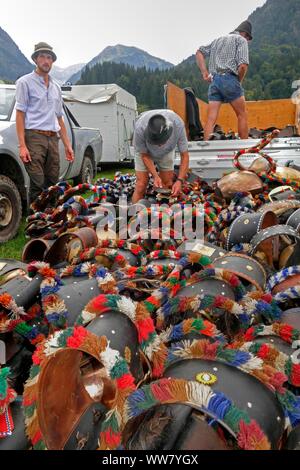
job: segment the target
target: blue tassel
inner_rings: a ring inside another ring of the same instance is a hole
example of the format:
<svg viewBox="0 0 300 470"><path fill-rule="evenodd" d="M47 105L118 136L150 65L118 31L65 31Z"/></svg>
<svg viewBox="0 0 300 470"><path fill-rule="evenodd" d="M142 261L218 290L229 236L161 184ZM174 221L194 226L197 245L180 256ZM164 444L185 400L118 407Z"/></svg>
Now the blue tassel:
<svg viewBox="0 0 300 470"><path fill-rule="evenodd" d="M100 277L100 278L104 279L108 272L106 268L102 267L98 269L96 273L96 277Z"/></svg>
<svg viewBox="0 0 300 470"><path fill-rule="evenodd" d="M146 396L143 390L139 389L134 392L130 395L129 396L127 400L128 410L128 415L131 419L132 418L139 415L140 413L140 405L145 401L146 397Z"/></svg>
<svg viewBox="0 0 300 470"><path fill-rule="evenodd" d="M244 313L240 315L238 315L238 317L241 322L244 328L246 325L246 327L249 326L250 322L250 319L248 314Z"/></svg>
<svg viewBox="0 0 300 470"><path fill-rule="evenodd" d="M251 359L251 355L247 352L241 351L237 351L234 360L229 363L233 366L238 367L243 365Z"/></svg>
<svg viewBox="0 0 300 470"><path fill-rule="evenodd" d="M175 326L174 327L172 331L172 333L170 337L170 341L180 341L183 337L183 330L182 328L183 324L182 323Z"/></svg>
<svg viewBox="0 0 300 470"><path fill-rule="evenodd" d="M223 420L228 411L232 404L232 403L224 394L220 392L216 392L210 400L207 409L214 415L220 419Z"/></svg>

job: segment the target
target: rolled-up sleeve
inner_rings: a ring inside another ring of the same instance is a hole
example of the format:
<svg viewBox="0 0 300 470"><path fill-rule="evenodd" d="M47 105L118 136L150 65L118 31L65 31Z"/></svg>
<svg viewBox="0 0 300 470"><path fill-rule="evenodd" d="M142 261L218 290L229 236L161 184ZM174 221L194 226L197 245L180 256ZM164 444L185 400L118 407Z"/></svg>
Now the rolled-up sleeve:
<svg viewBox="0 0 300 470"><path fill-rule="evenodd" d="M201 46L197 49L205 56L203 57L206 57L210 56L211 51L212 43L210 44L205 46Z"/></svg>
<svg viewBox="0 0 300 470"><path fill-rule="evenodd" d="M22 81L17 81L16 86L16 110L18 110L25 113L27 111L29 102L29 96L27 84L24 81L20 80Z"/></svg>
<svg viewBox="0 0 300 470"><path fill-rule="evenodd" d="M144 138L143 134L140 129L136 128L134 132L133 140L133 144L135 151L140 153L144 153L148 154L149 152L146 146L145 138Z"/></svg>
<svg viewBox="0 0 300 470"><path fill-rule="evenodd" d="M187 152L188 150L188 142L186 132L184 125L185 124L182 124L179 134L178 143L177 141L177 146L180 153Z"/></svg>
<svg viewBox="0 0 300 470"><path fill-rule="evenodd" d="M247 40L244 38L240 37L240 39L237 48L237 65L239 66L242 64L249 64L249 52Z"/></svg>

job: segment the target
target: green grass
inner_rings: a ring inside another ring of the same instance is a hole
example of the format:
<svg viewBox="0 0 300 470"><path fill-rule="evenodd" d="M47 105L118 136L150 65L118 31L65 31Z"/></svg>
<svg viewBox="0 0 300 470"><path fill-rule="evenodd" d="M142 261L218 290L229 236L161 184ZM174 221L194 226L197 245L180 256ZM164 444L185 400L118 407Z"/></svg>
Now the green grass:
<svg viewBox="0 0 300 470"><path fill-rule="evenodd" d="M24 231L26 226L26 220L24 216L16 237L12 240L5 243L0 244L0 258L10 258L18 260L21 260L23 248L28 241L25 237ZM97 174L95 180L98 178L106 178L113 179L116 171L120 171L122 174L131 173L134 171L128 168L120 168L120 164L116 165L111 165L104 168L101 172Z"/></svg>
<svg viewBox="0 0 300 470"><path fill-rule="evenodd" d="M5 243L0 244L0 258L11 258L19 260L21 260L22 253L24 246L28 240L26 240L24 231L26 226L26 222L25 217L23 217L17 236L13 239Z"/></svg>

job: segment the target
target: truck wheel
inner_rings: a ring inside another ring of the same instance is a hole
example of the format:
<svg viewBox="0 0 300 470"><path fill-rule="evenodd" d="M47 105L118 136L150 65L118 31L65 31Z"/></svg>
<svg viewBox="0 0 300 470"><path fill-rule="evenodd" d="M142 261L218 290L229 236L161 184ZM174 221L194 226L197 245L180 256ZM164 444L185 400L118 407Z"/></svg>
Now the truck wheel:
<svg viewBox="0 0 300 470"><path fill-rule="evenodd" d="M94 176L94 172L93 163L90 157L89 156L85 156L83 160L82 166L80 172L80 174L75 178L74 179L74 184L76 185L84 183L88 183L91 184Z"/></svg>
<svg viewBox="0 0 300 470"><path fill-rule="evenodd" d="M14 182L9 178L5 176L0 176L0 243L5 242L13 238L16 234L18 230L20 223L22 215L22 206L20 194Z"/></svg>

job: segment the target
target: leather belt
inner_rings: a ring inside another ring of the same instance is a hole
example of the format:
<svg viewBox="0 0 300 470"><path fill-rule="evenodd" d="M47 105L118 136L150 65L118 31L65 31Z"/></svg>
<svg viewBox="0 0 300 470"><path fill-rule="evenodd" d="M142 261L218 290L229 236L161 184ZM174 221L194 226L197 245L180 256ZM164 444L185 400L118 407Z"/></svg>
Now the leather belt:
<svg viewBox="0 0 300 470"><path fill-rule="evenodd" d="M57 132L53 131L38 130L34 129L29 129L32 131L39 134L44 135L48 137L50 137L57 136Z"/></svg>

